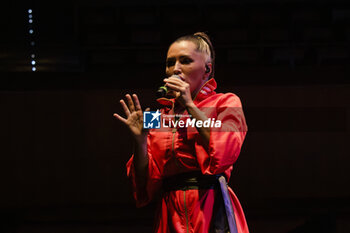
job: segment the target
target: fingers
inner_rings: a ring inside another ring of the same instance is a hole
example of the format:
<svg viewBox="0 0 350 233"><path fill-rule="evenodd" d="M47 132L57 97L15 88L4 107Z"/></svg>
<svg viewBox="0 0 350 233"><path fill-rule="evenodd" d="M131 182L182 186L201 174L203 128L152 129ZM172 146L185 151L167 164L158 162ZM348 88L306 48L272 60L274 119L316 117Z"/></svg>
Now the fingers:
<svg viewBox="0 0 350 233"><path fill-rule="evenodd" d="M127 106L124 100L120 100L121 106L122 104L123 109L127 116L128 117L132 112L136 111L141 110L141 106L137 96L136 94L133 94L133 98L128 94L125 95L125 96L127 100L128 104Z"/></svg>
<svg viewBox="0 0 350 233"><path fill-rule="evenodd" d="M136 94L133 94L133 98L135 103L136 111L141 110L141 106L138 98Z"/></svg>
<svg viewBox="0 0 350 233"><path fill-rule="evenodd" d="M113 116L125 124L127 123L127 120L116 113L114 113Z"/></svg>
<svg viewBox="0 0 350 233"><path fill-rule="evenodd" d="M185 82L180 79L172 77L171 78L167 78L163 80L166 84L164 85L166 86L173 90L177 91L184 92L189 84Z"/></svg>
<svg viewBox="0 0 350 233"><path fill-rule="evenodd" d="M177 85L181 85L185 83L185 82L180 79L172 77L170 78L165 78L163 81L167 83L168 85L168 83Z"/></svg>
<svg viewBox="0 0 350 233"><path fill-rule="evenodd" d="M180 87L177 85L172 84L168 83L165 85L171 89L171 90L178 91L182 91L181 87Z"/></svg>
<svg viewBox="0 0 350 233"><path fill-rule="evenodd" d="M126 98L128 102L129 109L131 113L135 111L135 107L132 99L130 95L128 94L126 94Z"/></svg>
<svg viewBox="0 0 350 233"><path fill-rule="evenodd" d="M129 109L126 104L124 100L120 100L120 102L127 117L129 117L131 113L130 113Z"/></svg>
<svg viewBox="0 0 350 233"><path fill-rule="evenodd" d="M122 98L120 101L120 103L126 115L126 118L130 118L129 117L134 111L138 111L140 110L142 111L140 103L138 98L136 94L133 94L132 99L131 96L128 94L125 95L125 96L127 100L127 104ZM115 113L115 114L112 115L123 122L127 121L126 120L126 119Z"/></svg>

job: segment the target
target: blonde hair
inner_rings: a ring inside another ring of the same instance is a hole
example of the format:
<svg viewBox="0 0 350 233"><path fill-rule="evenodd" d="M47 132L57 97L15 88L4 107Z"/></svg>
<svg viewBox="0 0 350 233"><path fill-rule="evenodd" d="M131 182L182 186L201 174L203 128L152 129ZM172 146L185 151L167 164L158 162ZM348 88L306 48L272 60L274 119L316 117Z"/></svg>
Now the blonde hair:
<svg viewBox="0 0 350 233"><path fill-rule="evenodd" d="M183 36L175 40L174 42L186 41L190 41L194 43L197 47L197 51L204 53L207 56L206 63L211 63L212 65L211 73L209 77L210 78L214 77L214 73L215 69L214 70L215 62L215 52L213 46L209 37L206 33L202 32L196 32L196 33L188 35Z"/></svg>

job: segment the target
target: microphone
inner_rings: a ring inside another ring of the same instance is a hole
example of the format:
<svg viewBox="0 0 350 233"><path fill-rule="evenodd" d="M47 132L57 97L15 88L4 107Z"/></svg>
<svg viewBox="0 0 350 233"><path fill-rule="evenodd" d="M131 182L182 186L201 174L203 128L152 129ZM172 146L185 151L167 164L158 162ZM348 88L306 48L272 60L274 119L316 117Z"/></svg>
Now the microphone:
<svg viewBox="0 0 350 233"><path fill-rule="evenodd" d="M165 85L160 87L159 87L157 91L156 96L159 98L165 97L169 90L168 89ZM173 75L170 77L174 77L180 79L181 79L179 75Z"/></svg>

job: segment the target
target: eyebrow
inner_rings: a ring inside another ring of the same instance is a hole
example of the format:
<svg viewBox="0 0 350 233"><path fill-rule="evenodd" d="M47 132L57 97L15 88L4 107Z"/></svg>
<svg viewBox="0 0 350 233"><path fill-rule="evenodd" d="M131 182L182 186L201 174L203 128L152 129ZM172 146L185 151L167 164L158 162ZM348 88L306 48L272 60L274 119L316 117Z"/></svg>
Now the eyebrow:
<svg viewBox="0 0 350 233"><path fill-rule="evenodd" d="M175 57L170 57L165 60L167 61L171 61L175 60Z"/></svg>
<svg viewBox="0 0 350 233"><path fill-rule="evenodd" d="M179 57L180 59L184 58L188 58L192 59L193 58L189 55L183 55ZM167 61L171 61L175 59L175 57L170 57L165 60Z"/></svg>

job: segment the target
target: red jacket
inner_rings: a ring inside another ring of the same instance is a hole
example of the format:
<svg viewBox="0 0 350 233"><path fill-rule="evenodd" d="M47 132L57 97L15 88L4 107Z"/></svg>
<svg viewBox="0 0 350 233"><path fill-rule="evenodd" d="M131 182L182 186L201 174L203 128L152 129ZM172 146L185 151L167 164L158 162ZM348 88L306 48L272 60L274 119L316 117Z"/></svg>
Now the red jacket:
<svg viewBox="0 0 350 233"><path fill-rule="evenodd" d="M210 175L224 173L229 180L235 162L239 156L240 150L246 134L247 128L240 100L237 96L231 93L215 93L216 85L215 79L210 79L201 89L194 100L195 105L206 114L208 118L214 118L222 122L222 130L211 130L210 134L209 147L205 146L201 137L196 129L178 130L168 128L159 130L155 129L150 130L148 136L148 150L149 164L146 190L140 190L136 185L133 161L133 157L127 162L127 174L132 182L134 196L137 206L143 206L150 202L156 192L160 190L163 178L181 173L199 170L206 175ZM179 190L167 192L163 194L156 218L155 232L161 233L170 232L191 232L200 233L209 232L210 225L213 215L215 196L222 194L214 189L207 190L189 190L185 191ZM249 233L243 210L233 191L229 188L235 215L238 233ZM169 113L171 109L163 108L162 113Z"/></svg>

